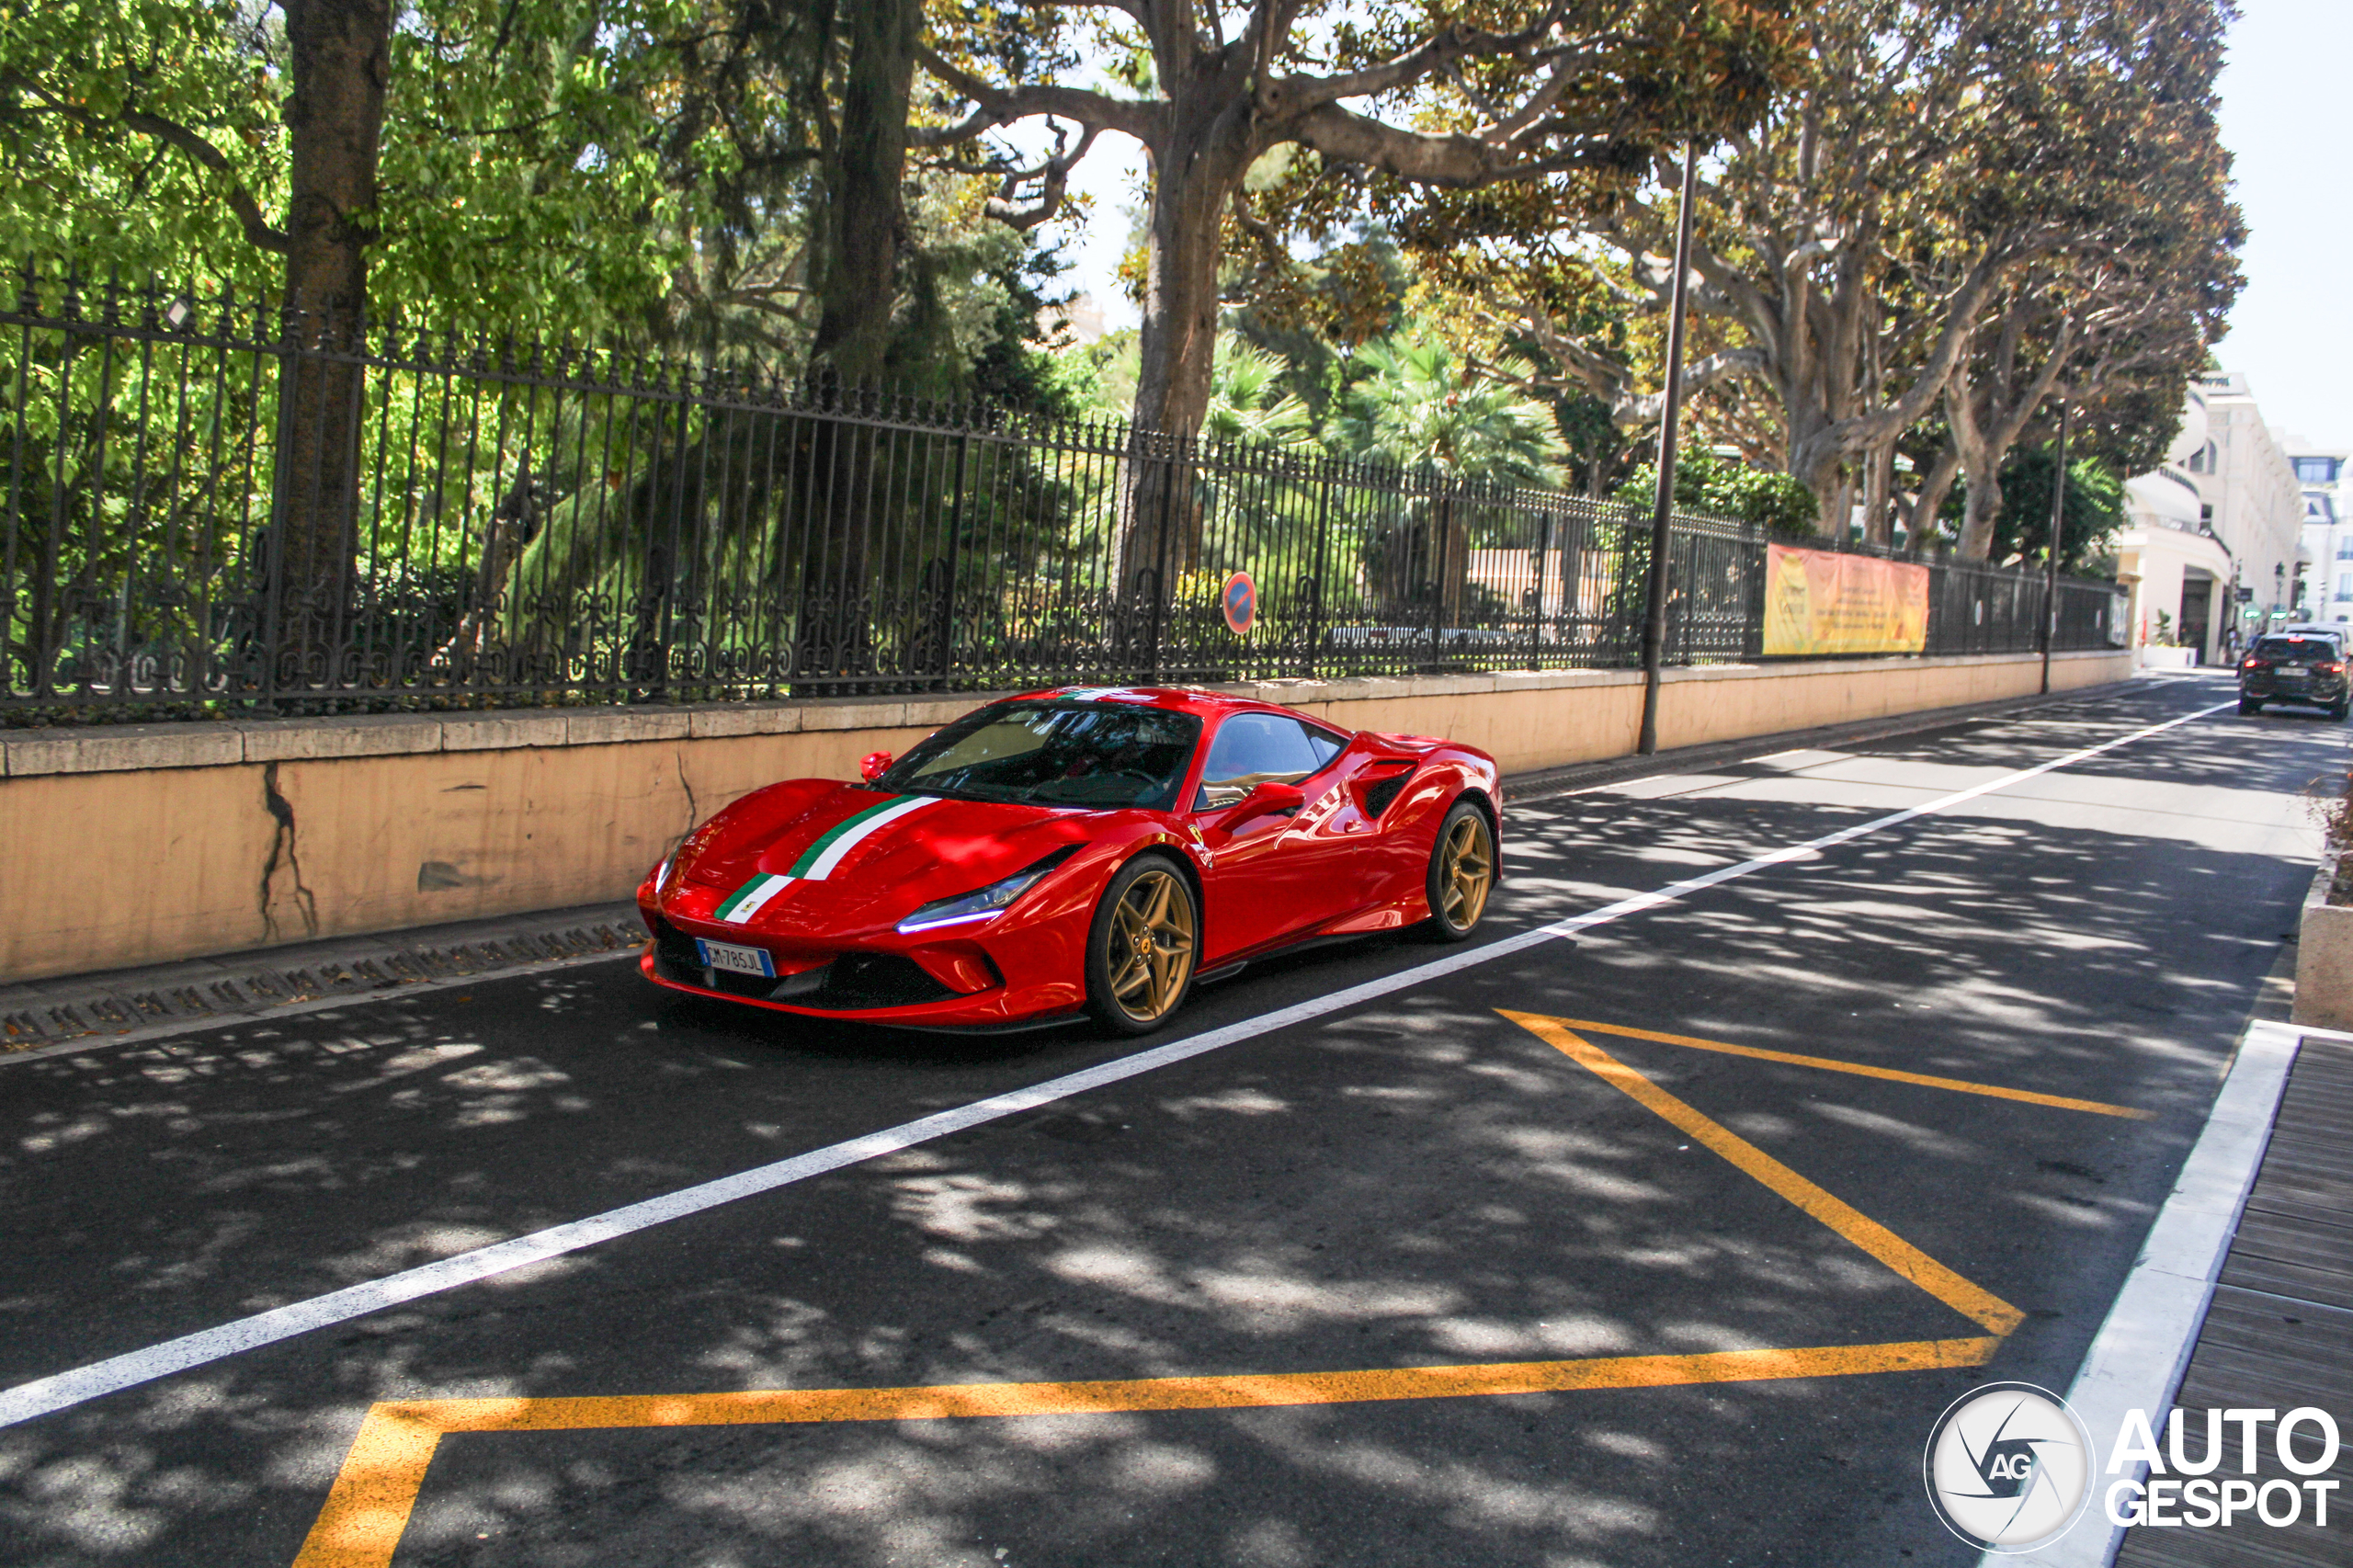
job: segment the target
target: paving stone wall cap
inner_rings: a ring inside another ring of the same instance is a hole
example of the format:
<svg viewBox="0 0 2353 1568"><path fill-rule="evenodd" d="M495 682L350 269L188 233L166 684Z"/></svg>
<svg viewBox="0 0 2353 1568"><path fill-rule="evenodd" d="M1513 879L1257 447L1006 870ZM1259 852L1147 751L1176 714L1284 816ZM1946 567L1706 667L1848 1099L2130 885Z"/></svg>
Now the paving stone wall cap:
<svg viewBox="0 0 2353 1568"><path fill-rule="evenodd" d="M237 726L243 736L243 759L248 763L307 759L429 753L442 749L442 722L438 716L398 714L257 722Z"/></svg>
<svg viewBox="0 0 2353 1568"><path fill-rule="evenodd" d="M17 732L6 741L7 776L25 777L52 774L206 767L236 764L244 760L242 733L229 724L202 722L118 725Z"/></svg>
<svg viewBox="0 0 2353 1568"><path fill-rule="evenodd" d="M799 733L802 726L802 713L806 704L789 702L763 702L694 708L688 710L688 733L693 739Z"/></svg>
<svg viewBox="0 0 2353 1568"><path fill-rule="evenodd" d="M568 744L568 717L562 713L526 715L472 715L444 719L442 749L446 751L492 750L528 747L563 747Z"/></svg>
<svg viewBox="0 0 2353 1568"><path fill-rule="evenodd" d="M803 732L901 728L907 722L905 702L812 702L803 710L801 727Z"/></svg>
<svg viewBox="0 0 2353 1568"><path fill-rule="evenodd" d="M565 714L565 744L573 745L667 741L690 737L690 712L683 709L632 708L575 710Z"/></svg>

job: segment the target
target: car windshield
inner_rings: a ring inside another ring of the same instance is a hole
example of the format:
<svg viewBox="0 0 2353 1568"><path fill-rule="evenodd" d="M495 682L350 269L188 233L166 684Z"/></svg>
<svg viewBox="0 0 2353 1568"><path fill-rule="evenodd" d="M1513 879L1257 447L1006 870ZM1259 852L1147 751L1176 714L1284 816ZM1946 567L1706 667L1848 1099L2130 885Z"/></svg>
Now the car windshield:
<svg viewBox="0 0 2353 1568"><path fill-rule="evenodd" d="M2337 655L2337 647L2332 640L2317 637L2278 636L2260 639L2253 651L2257 658L2268 661L2310 662L2332 660Z"/></svg>
<svg viewBox="0 0 2353 1568"><path fill-rule="evenodd" d="M1169 809L1188 767L1202 727L1196 717L1162 709L1100 702L1023 702L993 704L944 727L915 747L876 780L875 788L899 792L938 793L988 800L1096 808Z"/></svg>

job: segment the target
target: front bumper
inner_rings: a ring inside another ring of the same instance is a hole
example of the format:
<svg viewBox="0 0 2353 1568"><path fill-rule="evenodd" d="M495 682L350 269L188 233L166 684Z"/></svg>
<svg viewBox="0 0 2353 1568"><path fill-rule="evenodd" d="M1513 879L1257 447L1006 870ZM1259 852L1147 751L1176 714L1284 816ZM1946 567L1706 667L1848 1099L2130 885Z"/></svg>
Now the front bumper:
<svg viewBox="0 0 2353 1568"><path fill-rule="evenodd" d="M876 934L873 940L847 939L814 949L804 940L778 945L759 932L669 918L658 905L640 897L640 910L654 938L641 960L641 973L667 989L806 1017L927 1028L986 1029L1044 1019L1078 1011L1086 1000L1075 948L1058 928L1031 926L1006 940L993 940L985 949L967 941L931 941ZM730 972L702 965L696 937L769 949L782 972L776 978ZM943 975L963 982L962 988L945 983Z"/></svg>

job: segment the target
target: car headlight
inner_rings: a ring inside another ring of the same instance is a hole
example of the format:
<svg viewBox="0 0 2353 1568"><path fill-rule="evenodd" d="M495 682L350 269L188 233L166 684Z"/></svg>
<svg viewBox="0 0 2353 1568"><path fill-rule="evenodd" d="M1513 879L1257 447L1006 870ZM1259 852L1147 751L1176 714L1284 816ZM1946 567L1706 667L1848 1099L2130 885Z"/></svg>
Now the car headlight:
<svg viewBox="0 0 2353 1568"><path fill-rule="evenodd" d="M926 903L897 924L896 930L904 935L954 924L973 922L995 917L1042 878L1075 852L1076 846L1069 846L1009 877L975 892Z"/></svg>

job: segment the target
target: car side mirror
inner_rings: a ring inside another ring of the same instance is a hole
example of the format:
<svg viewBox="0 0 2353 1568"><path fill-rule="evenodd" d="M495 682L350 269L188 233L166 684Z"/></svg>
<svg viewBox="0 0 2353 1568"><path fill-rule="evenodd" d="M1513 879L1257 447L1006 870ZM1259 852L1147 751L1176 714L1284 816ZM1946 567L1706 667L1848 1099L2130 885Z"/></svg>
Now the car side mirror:
<svg viewBox="0 0 2353 1568"><path fill-rule="evenodd" d="M1231 807L1219 818L1217 826L1228 832L1258 816L1296 812L1303 808L1306 797L1301 788L1294 783L1268 780L1256 785L1242 801Z"/></svg>
<svg viewBox="0 0 2353 1568"><path fill-rule="evenodd" d="M892 765L894 759L892 753L881 751L867 755L860 760L859 770L863 781L870 782L881 776Z"/></svg>

